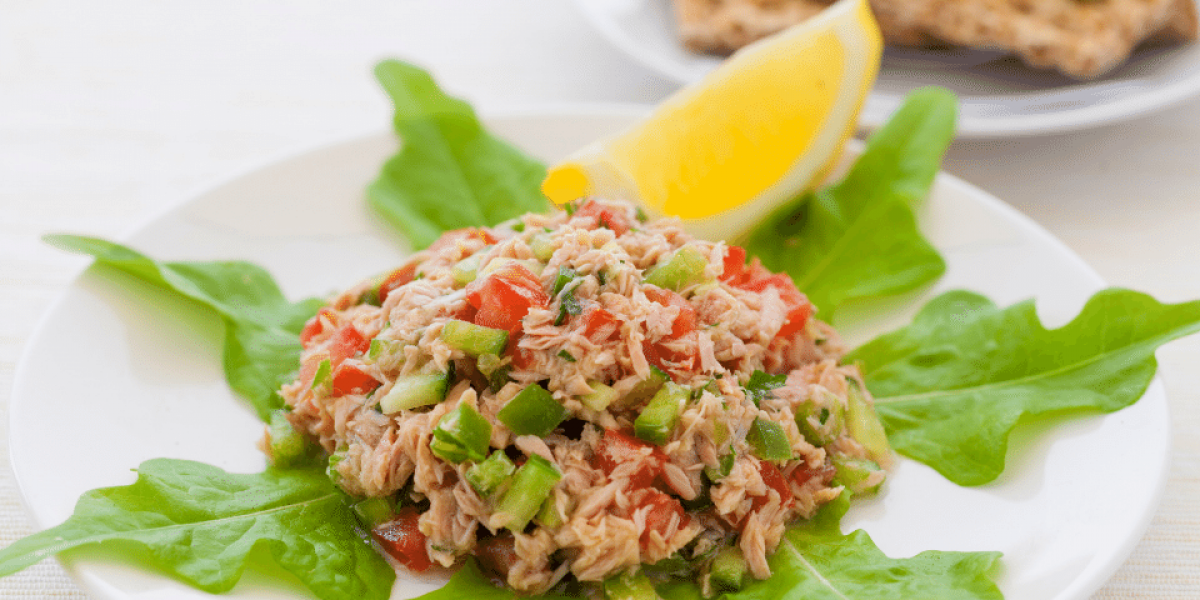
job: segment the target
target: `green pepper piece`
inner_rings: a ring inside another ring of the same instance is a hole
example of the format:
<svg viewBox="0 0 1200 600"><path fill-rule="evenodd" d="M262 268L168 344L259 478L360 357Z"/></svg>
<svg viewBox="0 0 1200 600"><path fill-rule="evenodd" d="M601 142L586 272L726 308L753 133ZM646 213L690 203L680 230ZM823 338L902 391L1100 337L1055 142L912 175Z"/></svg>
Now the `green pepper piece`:
<svg viewBox="0 0 1200 600"><path fill-rule="evenodd" d="M766 460L788 460L792 458L791 447L783 427L777 422L758 417L752 425L746 437L746 441L750 444L755 455L759 458Z"/></svg>
<svg viewBox="0 0 1200 600"><path fill-rule="evenodd" d="M268 423L269 447L271 461L275 466L286 467L294 465L300 462L308 455L308 444L303 435L295 429L291 423L287 420L285 411L281 409L272 412Z"/></svg>
<svg viewBox="0 0 1200 600"><path fill-rule="evenodd" d="M539 510L557 483L563 476L552 463L537 455L531 455L523 465L518 469L513 477L511 485L502 495L497 504L496 512L503 513L508 517L502 525L511 531L518 532L522 531Z"/></svg>
<svg viewBox="0 0 1200 600"><path fill-rule="evenodd" d="M626 406L632 406L653 397L670 379L669 375L657 367L651 365L650 369L651 373L648 377L635 385L626 395L621 401L621 405Z"/></svg>
<svg viewBox="0 0 1200 600"><path fill-rule="evenodd" d="M740 549L736 546L731 546L723 549L715 556L709 568L711 584L719 591L733 592L741 589L748 570L748 565Z"/></svg>
<svg viewBox="0 0 1200 600"><path fill-rule="evenodd" d="M314 375L310 388L315 391L331 386L332 377L332 368L330 359L326 358L319 363Z"/></svg>
<svg viewBox="0 0 1200 600"><path fill-rule="evenodd" d="M702 276L708 261L699 250L689 247L682 247L647 271L644 277L645 283L655 285L662 288L679 291L691 284L699 282Z"/></svg>
<svg viewBox="0 0 1200 600"><path fill-rule="evenodd" d="M465 476L468 482L481 497L486 498L495 493L512 475L517 468L502 450L495 450L484 460L473 465L467 469Z"/></svg>
<svg viewBox="0 0 1200 600"><path fill-rule="evenodd" d="M454 409L441 417L433 431L430 447L434 454L440 458L456 464L467 460L482 461L486 458L492 431L491 423L469 404L461 403Z"/></svg>
<svg viewBox="0 0 1200 600"><path fill-rule="evenodd" d="M879 465L868 459L853 458L840 455L833 455L830 460L836 469L836 474L833 479L833 485L842 485L854 495L868 495L877 492L883 481L882 477L876 478L872 476L881 471Z"/></svg>
<svg viewBox="0 0 1200 600"><path fill-rule="evenodd" d="M580 402L590 409L597 411L604 411L616 399L617 393L615 389L598 381L589 382L592 392L581 397Z"/></svg>
<svg viewBox="0 0 1200 600"><path fill-rule="evenodd" d="M623 573L605 580L602 585L606 600L657 600L658 596L652 583L645 573L639 571L633 574Z"/></svg>
<svg viewBox="0 0 1200 600"><path fill-rule="evenodd" d="M665 444L669 439L677 424L684 405L689 396L688 390L672 382L664 385L655 395L634 421L634 434L641 439L659 445Z"/></svg>
<svg viewBox="0 0 1200 600"><path fill-rule="evenodd" d="M390 391L379 401L380 410L385 414L393 414L400 411L438 403L444 400L448 389L449 375L445 373L434 373L403 376L397 379Z"/></svg>
<svg viewBox="0 0 1200 600"><path fill-rule="evenodd" d="M365 527L372 528L391 519L395 516L395 507L392 497L372 497L353 503L351 507L356 516Z"/></svg>
<svg viewBox="0 0 1200 600"><path fill-rule="evenodd" d="M795 414L795 420L800 431L809 442L818 447L832 443L841 435L845 425L845 410L840 400L827 390L820 393L824 397L815 399L810 403L806 403L798 407Z"/></svg>
<svg viewBox="0 0 1200 600"><path fill-rule="evenodd" d="M860 443L866 449L869 456L877 462L885 462L890 453L890 446L883 426L872 404L866 397L857 380L847 380L848 402L847 427L852 437Z"/></svg>
<svg viewBox="0 0 1200 600"><path fill-rule="evenodd" d="M487 354L498 355L504 351L508 340L508 332L504 330L486 327L459 320L450 320L445 323L439 337L453 348L460 350L469 356L476 357Z"/></svg>
<svg viewBox="0 0 1200 600"><path fill-rule="evenodd" d="M503 423L516 435L534 435L542 438L549 434L568 416L568 411L554 399L550 393L539 385L533 384L525 388L510 400L497 414L497 418Z"/></svg>

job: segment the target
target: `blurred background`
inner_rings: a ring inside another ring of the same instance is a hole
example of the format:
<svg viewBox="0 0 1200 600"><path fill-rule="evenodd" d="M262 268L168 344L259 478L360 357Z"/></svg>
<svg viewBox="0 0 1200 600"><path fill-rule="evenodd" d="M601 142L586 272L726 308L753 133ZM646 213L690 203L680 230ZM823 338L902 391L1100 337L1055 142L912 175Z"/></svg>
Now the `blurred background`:
<svg viewBox="0 0 1200 600"><path fill-rule="evenodd" d="M678 85L633 61L600 35L573 3L560 0L363 1L354 3L233 1L167 2L0 1L0 348L0 421L4 421L19 356L43 312L88 261L42 245L38 236L51 231L78 232L117 239L213 182L293 152L387 128L391 110L370 72L378 59L396 56L430 69L445 89L472 102L482 113L558 103L655 103ZM1170 302L1200 298L1200 98L1193 98L1151 115L1074 133L960 141L951 147L943 168L1010 203L1058 236L1113 285L1138 289ZM1173 418L1174 461L1162 504L1147 534L1096 599L1200 598L1200 338L1168 344L1159 354ZM54 561L0 580L0 598L83 597ZM33 531L8 468L6 446L0 446L0 546Z"/></svg>

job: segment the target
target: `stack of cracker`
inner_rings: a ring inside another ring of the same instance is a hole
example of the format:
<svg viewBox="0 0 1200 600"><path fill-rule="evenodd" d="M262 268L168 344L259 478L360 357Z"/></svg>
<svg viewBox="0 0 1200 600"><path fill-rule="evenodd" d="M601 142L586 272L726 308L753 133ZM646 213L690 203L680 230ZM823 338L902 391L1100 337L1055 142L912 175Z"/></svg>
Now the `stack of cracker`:
<svg viewBox="0 0 1200 600"><path fill-rule="evenodd" d="M1054 69L1076 79L1095 79L1126 61L1135 48L1145 43L1179 43L1197 39L1197 7L1196 0L870 0L887 44L899 46L951 46L1003 51L1014 54L1033 68ZM834 0L673 0L684 44L694 51L726 55L745 45L819 13Z"/></svg>

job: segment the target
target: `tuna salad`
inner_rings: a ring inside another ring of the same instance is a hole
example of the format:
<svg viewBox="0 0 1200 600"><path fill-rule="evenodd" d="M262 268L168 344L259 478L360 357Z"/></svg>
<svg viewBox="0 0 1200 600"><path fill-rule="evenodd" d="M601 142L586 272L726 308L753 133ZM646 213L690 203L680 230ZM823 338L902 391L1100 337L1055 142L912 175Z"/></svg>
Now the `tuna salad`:
<svg viewBox="0 0 1200 600"><path fill-rule="evenodd" d="M832 327L814 317L814 308L786 275L772 273L736 246L692 238L675 219L648 220L631 204L590 199L551 214L531 214L495 227L454 230L386 276L364 282L332 298L303 329L300 375L280 390L287 407L269 427L262 446L277 463L294 459L307 442L316 442L328 457L329 475L357 502L354 507L382 551L411 571L453 566L473 556L484 569L520 592L533 593L645 573L664 573L700 580L706 592L738 589L746 577L769 577L768 559L788 524L808 517L845 490L865 494L879 488L889 459L888 445L857 367L840 363L844 349Z"/></svg>

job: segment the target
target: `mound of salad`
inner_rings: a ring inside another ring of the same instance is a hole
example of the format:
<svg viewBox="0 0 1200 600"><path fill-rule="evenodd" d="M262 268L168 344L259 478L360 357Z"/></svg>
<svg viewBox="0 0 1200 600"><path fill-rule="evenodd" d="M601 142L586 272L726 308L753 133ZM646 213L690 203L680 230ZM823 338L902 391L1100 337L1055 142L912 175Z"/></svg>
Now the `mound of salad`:
<svg viewBox="0 0 1200 600"><path fill-rule="evenodd" d="M927 464L957 485L984 485L1002 474L1008 437L1027 416L1115 411L1138 401L1154 376L1157 346L1200 329L1200 301L1165 305L1132 290L1108 289L1093 295L1075 319L1057 330L1043 327L1031 301L1003 308L968 290L951 291L930 300L909 325L848 351L827 322L846 304L910 292L941 277L946 263L920 232L914 209L928 193L954 130L955 98L939 88L914 91L839 181L793 200L738 241L694 240L673 220L648 221L630 204L591 197L554 211L538 190L546 167L487 131L467 104L443 93L426 72L400 61L384 61L375 72L395 103L394 125L404 143L366 192L369 204L419 250L397 268L329 298L288 301L266 271L245 261L160 262L118 243L76 235L47 235L48 243L95 257L111 277L135 277L217 313L225 324L224 364L227 381L266 425L260 445L271 461L262 473L231 473L203 463L165 458L143 462L133 484L85 492L67 521L0 549L0 577L61 552L115 543L138 548L141 562L204 591L232 590L246 569L267 558L319 598L389 598L398 572L446 570L448 582L423 600L593 597L620 600L923 598L996 599L999 553L932 550L907 558L887 557L863 531L840 531L851 497L880 493L893 452Z"/></svg>

